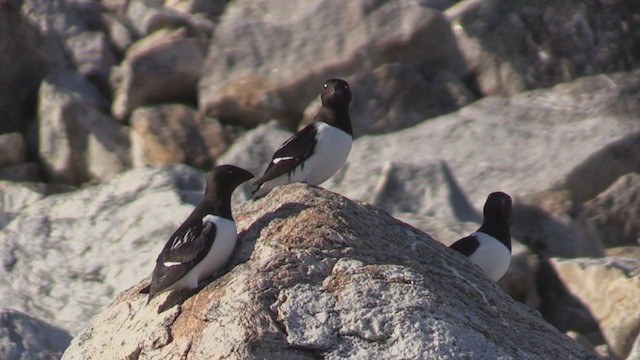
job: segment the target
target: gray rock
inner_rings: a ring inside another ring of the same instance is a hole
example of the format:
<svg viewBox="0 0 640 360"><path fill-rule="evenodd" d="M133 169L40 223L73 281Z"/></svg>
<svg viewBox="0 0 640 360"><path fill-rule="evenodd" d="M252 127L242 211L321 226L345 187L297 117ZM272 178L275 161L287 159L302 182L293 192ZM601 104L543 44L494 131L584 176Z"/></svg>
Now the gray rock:
<svg viewBox="0 0 640 360"><path fill-rule="evenodd" d="M165 0L164 5L169 8L182 12L194 14L202 14L211 19L217 19L223 12L230 0Z"/></svg>
<svg viewBox="0 0 640 360"><path fill-rule="evenodd" d="M10 133L6 134L0 134L0 167L4 167L12 165L23 164L26 160L26 146L24 137L19 133Z"/></svg>
<svg viewBox="0 0 640 360"><path fill-rule="evenodd" d="M461 50L471 71L475 74L477 85L483 94L516 94L526 89L547 87L583 76L609 72L631 70L640 62L640 56L637 50L640 40L640 36L636 30L640 24L640 20L634 11L628 8L632 2L591 0L580 2L559 2L551 0L541 0L524 2L485 1L467 0L447 10Z"/></svg>
<svg viewBox="0 0 640 360"><path fill-rule="evenodd" d="M138 36L143 37L162 29L174 29L182 27L188 28L191 32L195 32L200 36L209 37L213 29L213 23L208 19L191 15L187 13L176 11L168 7L162 6L162 1L144 0L132 0L127 3L126 11L126 15L130 22L137 32Z"/></svg>
<svg viewBox="0 0 640 360"><path fill-rule="evenodd" d="M208 155L208 151L196 120L196 113L188 107L180 104L169 104L139 108L131 115L131 132L130 130L132 161L133 166L139 166L178 163L183 163L203 169L208 170L212 167L212 160Z"/></svg>
<svg viewBox="0 0 640 360"><path fill-rule="evenodd" d="M640 329L640 312L638 312L638 300L640 296L640 260L627 258L604 258L600 259L552 259L551 263L561 280L572 294L587 308L597 322L612 353L619 358L625 358L629 355Z"/></svg>
<svg viewBox="0 0 640 360"><path fill-rule="evenodd" d="M359 0L346 3L327 0L307 4L278 0L261 1L241 0L230 3L221 17L210 45L208 56L199 85L199 108L208 115L225 121L239 123L249 126L275 118L290 126L295 126L307 105L319 95L319 86L329 77L343 77L363 71L372 70L385 63L403 62L423 73L447 70L459 77L465 70L447 22L440 12L421 5L420 1L387 2Z"/></svg>
<svg viewBox="0 0 640 360"><path fill-rule="evenodd" d="M217 119L204 116L196 112L195 121L199 129L200 134L207 149L210 159L214 160L219 158L222 154L226 152L235 138L225 126Z"/></svg>
<svg viewBox="0 0 640 360"><path fill-rule="evenodd" d="M71 341L71 336L67 331L51 325L41 320L15 310L4 308L0 308L0 358L8 360L28 360L32 359L47 360L58 360Z"/></svg>
<svg viewBox="0 0 640 360"><path fill-rule="evenodd" d="M638 199L640 199L640 173L632 173L621 177L605 191L584 205L584 213L595 225L607 247L626 245L640 245L640 209L638 206Z"/></svg>
<svg viewBox="0 0 640 360"><path fill-rule="evenodd" d="M32 187L22 184L16 184L12 182L0 180L0 228L4 227L8 223L19 214L28 206L44 197L43 193ZM12 260L6 258L2 260L6 263L12 262ZM11 304L4 304L7 306Z"/></svg>
<svg viewBox="0 0 640 360"><path fill-rule="evenodd" d="M69 51L79 73L96 84L99 88L107 89L110 71L112 66L114 66L116 61L108 42L105 33L98 31L87 31L79 34L68 39Z"/></svg>
<svg viewBox="0 0 640 360"><path fill-rule="evenodd" d="M204 177L202 173L185 166L145 168L132 170L102 184L65 194L52 195L37 201L29 200L42 195L30 193L21 196L29 198L11 200L12 209L29 203L13 220L0 231L0 265L0 306L9 306L37 317L75 333L86 326L89 320L111 302L115 295L151 273L157 255L168 237L193 208L193 202L201 198Z"/></svg>
<svg viewBox="0 0 640 360"><path fill-rule="evenodd" d="M103 13L102 15L106 33L108 36L109 41L118 56L122 56L126 51L134 42L137 38L125 20L119 15L107 13Z"/></svg>
<svg viewBox="0 0 640 360"><path fill-rule="evenodd" d="M632 349L626 359L627 360L636 360L640 358L640 333L639 333L634 342Z"/></svg>
<svg viewBox="0 0 640 360"><path fill-rule="evenodd" d="M374 206L352 201L319 188L296 184L278 188L261 200L246 203L234 209L239 228L240 245L230 271L189 297L179 293L164 294L145 307L146 297L137 294L147 279L124 292L73 340L63 356L64 360L101 357L106 353L115 358L139 357L150 358L275 358L279 359L344 358L456 358L493 359L552 358L558 354L581 359L596 359L595 355L556 330L528 308L510 299L460 255L435 242L427 235L398 221Z"/></svg>
<svg viewBox="0 0 640 360"><path fill-rule="evenodd" d="M30 162L26 163L10 166L0 168L0 179L12 181L17 182L44 182L43 171L42 166L38 163Z"/></svg>
<svg viewBox="0 0 640 360"><path fill-rule="evenodd" d="M113 119L101 111L105 101L91 84L76 74L67 72L56 74L47 78L40 87L38 108L39 140L39 154L49 179L54 183L77 184L93 179L106 179L124 170L129 164L129 144L127 131Z"/></svg>
<svg viewBox="0 0 640 360"><path fill-rule="evenodd" d="M130 114L138 107L152 103L195 99L196 93L196 86L204 59L206 50L206 43L196 38L188 37L184 28L175 30L160 30L134 43L127 51L125 60L121 63L113 79L115 90L114 98L111 109L115 117L120 120L126 120Z"/></svg>
<svg viewBox="0 0 640 360"><path fill-rule="evenodd" d="M428 79L411 67L401 63L384 64L371 72L350 76L346 79L351 85L353 96L350 109L354 135L358 136L391 132L414 125L427 119L445 113L453 111L473 101L475 97L455 75L445 71L441 71ZM301 127L311 122L321 106L319 95L314 102L305 110Z"/></svg>

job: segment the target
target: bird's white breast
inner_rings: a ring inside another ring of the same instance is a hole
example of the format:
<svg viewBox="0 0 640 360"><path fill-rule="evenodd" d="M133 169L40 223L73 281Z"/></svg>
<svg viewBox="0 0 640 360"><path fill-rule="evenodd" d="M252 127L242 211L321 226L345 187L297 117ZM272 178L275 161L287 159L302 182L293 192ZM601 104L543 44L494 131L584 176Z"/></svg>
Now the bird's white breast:
<svg viewBox="0 0 640 360"><path fill-rule="evenodd" d="M310 184L314 185L318 185L326 181L338 171L343 166L347 159L352 146L352 136L337 128L321 122L317 125L316 144L313 155L305 162L303 172L307 172L304 179L297 181L305 181Z"/></svg>
<svg viewBox="0 0 640 360"><path fill-rule="evenodd" d="M237 235L237 231L235 222L231 220L217 216L211 215L206 215L203 219L203 224L210 222L214 223L216 227L216 231L215 240L205 258L195 266L176 285L192 288L196 288L199 281L211 275L222 268L228 261L232 254L236 244Z"/></svg>
<svg viewBox="0 0 640 360"><path fill-rule="evenodd" d="M480 267L485 273L489 277L495 281L499 280L506 272L510 266L511 254L507 247L498 240L491 236L481 232L476 232L471 235L476 237L480 244L474 253L469 256L469 259Z"/></svg>

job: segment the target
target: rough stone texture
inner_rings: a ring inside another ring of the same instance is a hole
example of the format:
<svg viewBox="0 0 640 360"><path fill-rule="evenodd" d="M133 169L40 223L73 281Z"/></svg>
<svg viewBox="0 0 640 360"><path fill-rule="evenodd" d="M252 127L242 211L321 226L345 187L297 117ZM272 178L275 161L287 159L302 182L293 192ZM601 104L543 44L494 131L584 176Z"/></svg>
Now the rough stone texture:
<svg viewBox="0 0 640 360"><path fill-rule="evenodd" d="M16 182L44 182L43 169L39 163L31 162L30 163L26 163L10 166L0 168L0 179L8 180Z"/></svg>
<svg viewBox="0 0 640 360"><path fill-rule="evenodd" d="M7 181L0 180L0 228L4 227L7 224L20 213L29 205L45 197L42 193L26 185L21 184L17 184ZM3 259L6 266L7 259ZM3 304L7 306L11 304Z"/></svg>
<svg viewBox="0 0 640 360"><path fill-rule="evenodd" d="M231 0L165 0L164 5L169 8L182 12L197 14L201 14L211 19L214 19L220 16L223 12L227 4Z"/></svg>
<svg viewBox="0 0 640 360"><path fill-rule="evenodd" d="M26 162L26 146L24 137L19 133L10 133L6 134L0 134L0 167L20 164Z"/></svg>
<svg viewBox="0 0 640 360"><path fill-rule="evenodd" d="M126 6L126 15L130 23L141 37L148 35L160 29L174 29L182 27L187 28L190 32L194 32L201 36L208 37L211 33L213 29L213 23L204 17L193 16L187 13L176 11L168 7L162 6L162 1L144 0L130 0Z"/></svg>
<svg viewBox="0 0 640 360"><path fill-rule="evenodd" d="M569 260L557 259L552 259L551 263L559 277L568 289L590 312L597 321L612 353L621 358L625 358L630 353L633 344L640 332L640 312L638 312L638 299L640 299L640 260L625 258L604 258L600 259L573 259Z"/></svg>
<svg viewBox="0 0 640 360"><path fill-rule="evenodd" d="M21 209L20 213L0 231L0 290L0 306L11 307L30 314L75 333L86 326L89 320L111 301L115 295L151 273L156 257L168 237L193 208L192 204L201 198L204 174L186 166L135 169L102 184L66 194L52 195L37 201L41 194L24 191L0 192L14 198L2 208Z"/></svg>
<svg viewBox="0 0 640 360"><path fill-rule="evenodd" d="M478 87L483 94L514 94L530 88L546 87L583 76L609 72L629 70L635 68L640 61L640 20L636 11L629 9L634 1L569 1L539 0L523 2L492 0L485 1L467 0L447 10L448 17L452 19L455 34L470 70L474 73Z"/></svg>
<svg viewBox="0 0 640 360"><path fill-rule="evenodd" d="M626 359L627 360L636 360L640 358L640 334L639 334L634 342L632 349Z"/></svg>
<svg viewBox="0 0 640 360"><path fill-rule="evenodd" d="M115 58L111 50L105 34L99 31L88 31L69 38L67 42L69 46L69 51L79 73L103 89L107 89L109 76L111 68L116 62Z"/></svg>
<svg viewBox="0 0 640 360"><path fill-rule="evenodd" d="M124 292L84 330L74 340L63 356L65 360L91 358L156 358L179 357L185 359L221 358L276 358L280 359L343 358L457 358L494 359L551 358L558 354L583 359L596 359L595 355L556 330L529 309L509 298L460 255L435 242L427 235L396 220L373 206L355 202L316 187L296 184L276 189L261 200L244 204L236 209L240 243L232 270L207 285L195 295L187 298L181 293L162 295L145 307L146 297L137 294L148 279Z"/></svg>
<svg viewBox="0 0 640 360"><path fill-rule="evenodd" d="M441 114L453 111L473 101L475 97L457 77L445 71L441 71L428 79L408 65L400 63L384 64L371 72L350 76L346 79L351 85L353 97L350 107L354 136L373 134L387 133L411 126L430 118ZM319 95L314 102L305 110L301 127L311 122L321 106Z"/></svg>
<svg viewBox="0 0 640 360"><path fill-rule="evenodd" d="M71 341L71 335L65 330L58 328L38 319L18 311L6 308L0 308L0 358L7 360L25 360L29 359L50 360L58 360Z"/></svg>
<svg viewBox="0 0 640 360"><path fill-rule="evenodd" d="M210 159L216 159L226 152L234 139L234 137L218 119L207 117L199 113L197 113L195 117L195 121L199 129L200 134L207 149Z"/></svg>
<svg viewBox="0 0 640 360"><path fill-rule="evenodd" d="M640 173L632 173L621 177L605 191L584 205L584 210L585 214L595 225L600 232L604 243L607 247L625 245L640 245L640 239L640 199Z"/></svg>
<svg viewBox="0 0 640 360"><path fill-rule="evenodd" d="M134 43L127 51L125 60L121 63L113 76L115 91L114 98L111 109L115 117L121 120L125 120L133 110L142 105L165 101L178 101L182 100L193 101L196 95L196 85L200 74L206 51L206 43L199 39L188 36L184 28L175 30L160 30Z"/></svg>
<svg viewBox="0 0 640 360"><path fill-rule="evenodd" d="M195 111L184 105L175 104L138 108L131 116L131 129L130 133L131 139L132 165L137 166L152 165L174 163L183 163L207 170L211 168L212 160L208 155L204 140L195 119L196 115Z"/></svg>
<svg viewBox="0 0 640 360"><path fill-rule="evenodd" d="M319 87L328 77L344 77L361 71L372 70L385 63L402 62L425 74L432 74L441 69L460 76L465 70L448 23L440 12L421 5L420 1L377 1L359 0L344 2L325 0L308 3L297 2L293 4L287 0L271 0L256 2L252 0L241 0L230 3L221 17L211 42L207 59L199 86L199 108L208 115L226 121L240 122L250 126L275 118L290 126L295 125L306 107L319 93Z"/></svg>
<svg viewBox="0 0 640 360"><path fill-rule="evenodd" d="M75 73L63 72L47 77L40 88L38 109L39 141L39 155L51 182L70 184L78 184L93 179L106 179L124 170L129 164L129 144L127 131L114 120L101 111L106 107L105 101L93 86Z"/></svg>
<svg viewBox="0 0 640 360"><path fill-rule="evenodd" d="M105 31L112 47L118 56L122 56L136 39L135 35L125 20L120 15L108 13L103 13L103 22L105 25Z"/></svg>

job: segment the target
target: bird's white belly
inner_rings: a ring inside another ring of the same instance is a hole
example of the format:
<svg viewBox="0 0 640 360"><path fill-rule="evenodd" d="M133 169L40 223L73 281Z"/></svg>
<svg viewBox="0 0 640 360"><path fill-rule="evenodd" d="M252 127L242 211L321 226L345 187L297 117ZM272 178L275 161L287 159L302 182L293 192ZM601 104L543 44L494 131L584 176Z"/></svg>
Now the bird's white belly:
<svg viewBox="0 0 640 360"><path fill-rule="evenodd" d="M216 225L216 238L205 258L187 273L182 279L175 283L174 287L187 287L193 289L197 288L199 281L211 275L222 268L228 261L232 254L236 244L237 236L237 231L235 222L225 218L211 215L207 215L202 222L211 221Z"/></svg>
<svg viewBox="0 0 640 360"><path fill-rule="evenodd" d="M301 175L294 174L292 181L304 181L313 185L320 185L332 176L343 166L347 159L352 146L352 137L343 131L324 123L320 123L317 128L317 142L313 156L307 160L299 171Z"/></svg>
<svg viewBox="0 0 640 360"><path fill-rule="evenodd" d="M484 271L487 276L495 281L499 280L506 272L510 266L511 254L505 245L496 239L482 232L477 232L473 234L479 241L480 245L476 250L469 258L472 262L476 264Z"/></svg>

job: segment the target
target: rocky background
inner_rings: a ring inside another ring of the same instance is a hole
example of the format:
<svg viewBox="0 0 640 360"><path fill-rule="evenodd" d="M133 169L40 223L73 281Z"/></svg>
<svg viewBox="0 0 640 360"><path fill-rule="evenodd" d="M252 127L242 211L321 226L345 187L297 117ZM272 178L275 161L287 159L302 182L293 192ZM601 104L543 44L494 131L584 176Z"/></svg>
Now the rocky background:
<svg viewBox="0 0 640 360"><path fill-rule="evenodd" d="M201 197L203 174L217 164L232 163L260 173L274 149L297 128L309 122L317 108L321 82L330 77L345 77L353 87L352 116L356 140L347 165L322 187L376 207L363 216L349 201L332 199L332 193L295 187L295 200L307 207L323 206L372 221L385 240L399 226L378 208L430 235L416 235L430 246L422 265L411 253L408 260L384 257L394 242L380 240L377 251L364 258L349 252L332 252L337 245L312 239L301 229L282 241L317 249L297 256L319 264L306 281L297 271L290 274L268 239L247 230L241 247L247 263L204 289L213 302L190 300L156 318L155 332L123 347L128 358L238 356L336 357L374 355L412 358L421 355L523 358L545 353L595 354L606 359L640 359L640 7L635 0L428 1L150 0L0 0L0 187L0 359L58 359L77 335L65 358L80 358L83 352L99 358L100 342L123 329L140 330L150 318L116 317L122 308L142 308L129 289L149 275L163 242ZM510 297L528 306L521 308L457 257L430 243L432 238L447 245L477 228L486 195L500 189L514 196L514 261L506 277L498 284ZM261 294L260 288L225 286L246 278L263 260L275 267L272 290L253 305L274 316L251 324L235 319L209 327L182 322L197 312L204 322L233 313L219 292ZM234 343L249 343L262 336L250 352L220 345L218 354L178 335L193 332L215 336L216 327L238 332ZM438 298L484 294L480 298L446 308L436 300L394 308L380 307L408 295L393 286L398 280L416 283L407 293ZM236 215L240 222L270 208L283 217L292 215L287 191L277 191L263 203L242 204ZM555 329L576 339L554 348L541 348L550 339L537 335L522 342L496 334L525 330L513 324L522 321L553 339L564 337L525 309L536 309ZM459 268L461 282L449 292L438 279L440 260ZM400 345L389 326L415 322L427 326ZM377 301L365 317L356 310L363 298ZM497 307L509 308L506 317L480 315ZM429 321L420 322L405 313L416 306ZM290 227L276 222L270 233L280 237ZM286 297L299 298L317 309L298 308ZM348 280L363 283L344 291L335 284ZM337 231L326 234L364 239L367 235ZM235 193L236 203L246 200L247 187ZM353 238L340 246L361 251ZM486 342L498 345L479 355ZM453 308L466 316L466 322L454 316ZM431 337L423 337L426 328L435 329ZM338 307L325 315L318 309ZM313 351L287 352L288 347ZM417 347L429 343L437 348Z"/></svg>

